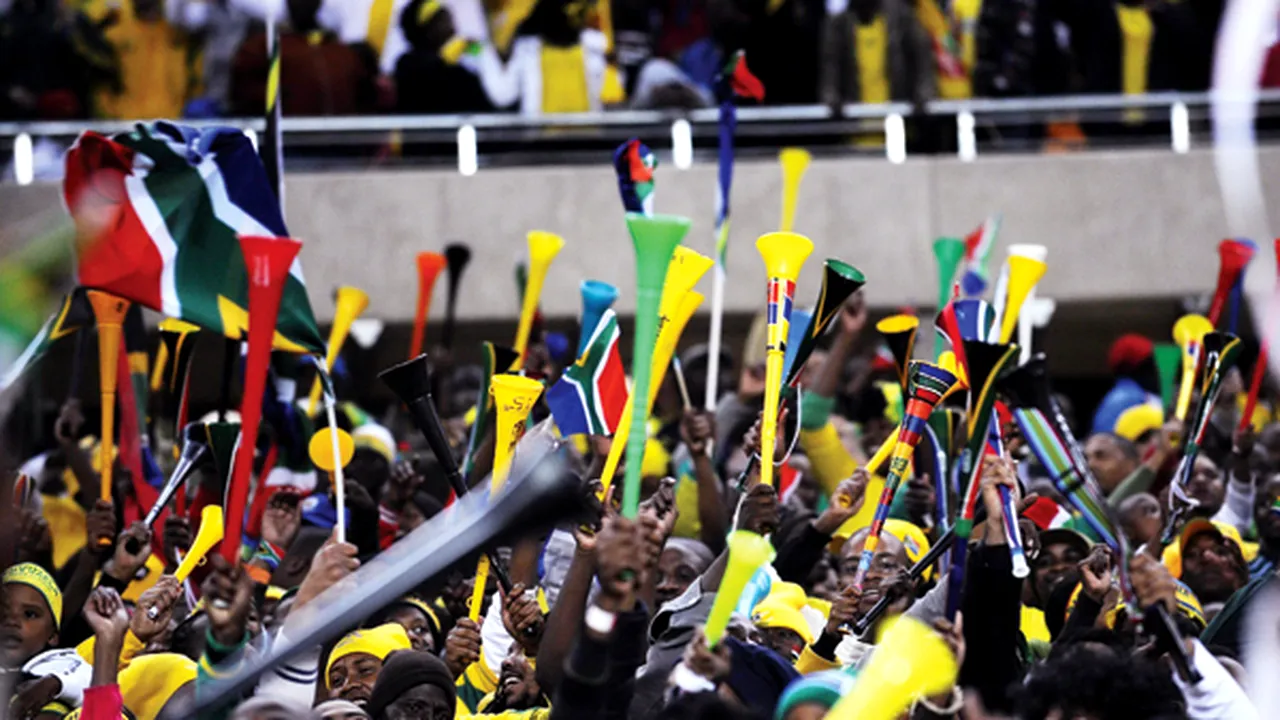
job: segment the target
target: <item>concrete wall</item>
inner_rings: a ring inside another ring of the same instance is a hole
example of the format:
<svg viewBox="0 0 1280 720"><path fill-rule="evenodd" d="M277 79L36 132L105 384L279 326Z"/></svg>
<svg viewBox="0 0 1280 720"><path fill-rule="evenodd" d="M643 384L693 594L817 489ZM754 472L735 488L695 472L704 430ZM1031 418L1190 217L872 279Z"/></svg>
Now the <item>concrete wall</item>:
<svg viewBox="0 0 1280 720"><path fill-rule="evenodd" d="M821 257L839 257L864 270L877 306L932 305L937 293L931 242L936 236L969 232L994 210L1005 214L999 243L1035 242L1049 247L1049 267L1041 293L1068 303L1178 296L1212 289L1217 261L1214 246L1226 231L1210 152L1198 150L1185 155L1154 150L1093 152L1055 156L1025 155L979 157L974 163L920 157L899 166L872 159L817 159L811 166L801 192L796 229L812 237L817 247L797 293L804 303L815 295ZM286 208L292 232L307 243L302 257L317 313L323 320L332 313L329 291L338 284L355 284L371 293L370 315L398 321L410 318L417 286L411 255L455 240L469 243L476 254L461 287L460 316L465 320L511 318L517 306L511 268L524 249L524 232L535 227L563 234L568 244L551 269L543 302L547 315L571 317L579 313L578 281L590 277L614 283L622 290L620 310L632 308L634 293L634 256L623 224L611 166L484 169L471 178L447 171L386 169L289 175ZM754 246L755 237L776 227L779 214L779 170L772 162L739 162L735 178L727 308L748 313L763 307L764 270ZM695 224L687 245L711 253L715 166L701 163L687 172L665 166L658 171L658 209L692 217ZM11 247L58 216L60 201L56 186L0 186L0 250ZM1267 148L1259 157L1264 178L1280 178L1280 148ZM1268 201L1280 201L1280 183L1271 183Z"/></svg>

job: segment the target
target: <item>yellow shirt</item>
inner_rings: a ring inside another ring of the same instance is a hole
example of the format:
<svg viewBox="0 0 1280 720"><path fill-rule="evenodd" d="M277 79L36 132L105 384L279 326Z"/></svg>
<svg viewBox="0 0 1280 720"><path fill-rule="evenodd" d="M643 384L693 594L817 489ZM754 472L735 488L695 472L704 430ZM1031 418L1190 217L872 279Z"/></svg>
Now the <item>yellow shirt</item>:
<svg viewBox="0 0 1280 720"><path fill-rule="evenodd" d="M195 57L193 49L186 34L170 25L162 18L150 22L141 20L134 15L132 1L109 5L103 0L88 0L82 10L94 20L104 17L113 5L118 13L118 20L106 30L105 36L117 55L121 89L119 93L110 88L100 88L95 97L96 114L101 117L116 119L174 119L180 116L185 102L194 94L196 78L193 68Z"/></svg>
<svg viewBox="0 0 1280 720"><path fill-rule="evenodd" d="M855 23L855 52L859 76L860 102L875 104L886 103L890 100L890 87L887 69L887 38L886 21L884 15L880 13L871 23Z"/></svg>

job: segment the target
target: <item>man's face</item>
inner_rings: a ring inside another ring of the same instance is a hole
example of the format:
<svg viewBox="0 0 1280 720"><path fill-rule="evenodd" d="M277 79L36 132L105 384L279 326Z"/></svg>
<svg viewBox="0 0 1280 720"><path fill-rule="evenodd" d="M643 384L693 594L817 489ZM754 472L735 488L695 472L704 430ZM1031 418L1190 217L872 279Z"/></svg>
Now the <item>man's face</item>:
<svg viewBox="0 0 1280 720"><path fill-rule="evenodd" d="M329 699L343 699L364 706L370 698L373 686L382 667L383 662L373 655L365 653L353 653L337 660L329 671Z"/></svg>
<svg viewBox="0 0 1280 720"><path fill-rule="evenodd" d="M495 692L495 699L499 702L501 707L507 710L518 710L527 709L535 706L541 694L541 688L537 681L535 672L517 643L513 643L510 651L502 664L498 687Z"/></svg>
<svg viewBox="0 0 1280 720"><path fill-rule="evenodd" d="M655 597L659 606L679 596L696 580L700 573L698 560L679 547L672 546L664 549L660 556L657 568Z"/></svg>
<svg viewBox="0 0 1280 720"><path fill-rule="evenodd" d="M387 720L451 720L454 716L454 708L449 706L448 698L444 691L434 685L424 684L410 689L386 707L384 714Z"/></svg>
<svg viewBox="0 0 1280 720"><path fill-rule="evenodd" d="M1277 500L1280 499L1280 475L1276 475L1260 486L1256 496L1254 517L1258 533L1264 544L1273 547L1280 547L1280 511L1276 507Z"/></svg>
<svg viewBox="0 0 1280 720"><path fill-rule="evenodd" d="M1100 433L1089 437L1085 447L1086 460L1091 471L1105 492L1109 493L1137 468L1137 463L1126 455L1113 436Z"/></svg>
<svg viewBox="0 0 1280 720"><path fill-rule="evenodd" d="M52 615L42 595L32 587L18 583L9 583L0 588L0 608L3 612L0 622L0 667L17 667L44 649L48 644L56 639L56 629Z"/></svg>
<svg viewBox="0 0 1280 720"><path fill-rule="evenodd" d="M887 579L891 579L909 567L904 545L897 538L886 533L882 533L863 583L864 591L859 602L858 613L863 615L872 608L882 595L881 585ZM839 573L841 587L852 586L868 532L862 531L851 538L842 549L840 558Z"/></svg>
<svg viewBox="0 0 1280 720"><path fill-rule="evenodd" d="M1135 547L1149 542L1159 537L1163 526L1162 512L1158 500L1153 496L1147 493L1142 493L1125 501L1121 507L1121 518L1123 529L1130 541Z"/></svg>
<svg viewBox="0 0 1280 720"><path fill-rule="evenodd" d="M1078 564L1086 557L1079 546L1068 542L1053 542L1044 546L1033 561L1031 578L1034 587L1037 601L1042 604L1047 600L1055 587L1075 572Z"/></svg>
<svg viewBox="0 0 1280 720"><path fill-rule="evenodd" d="M1186 488L1188 494L1201 504L1196 509L1194 514L1206 517L1210 517L1221 508L1225 497L1225 485L1221 472L1213 461L1202 454L1196 457L1191 476Z"/></svg>
<svg viewBox="0 0 1280 720"><path fill-rule="evenodd" d="M795 660L805 645L803 637L796 631L783 627L758 628L761 635L761 644L773 651L786 660L790 662Z"/></svg>
<svg viewBox="0 0 1280 720"><path fill-rule="evenodd" d="M1223 602L1247 582L1247 568L1234 542L1212 532L1205 532L1192 537L1183 550L1182 555L1183 572L1181 580L1193 591L1202 603Z"/></svg>

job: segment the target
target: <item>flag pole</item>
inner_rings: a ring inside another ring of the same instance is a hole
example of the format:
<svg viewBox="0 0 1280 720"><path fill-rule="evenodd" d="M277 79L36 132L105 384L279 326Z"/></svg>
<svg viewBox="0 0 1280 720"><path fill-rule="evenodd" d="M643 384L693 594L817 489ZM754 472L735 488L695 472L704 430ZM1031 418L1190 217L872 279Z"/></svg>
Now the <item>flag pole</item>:
<svg viewBox="0 0 1280 720"><path fill-rule="evenodd" d="M270 184L280 205L281 217L285 217L284 208L285 197L284 193L283 144L281 129L282 108L280 102L281 53L277 27L274 18L268 17L266 21L266 39L269 62L265 102L265 131L263 141L260 145L259 153Z"/></svg>
<svg viewBox="0 0 1280 720"><path fill-rule="evenodd" d="M718 383L723 311L724 289L727 271L726 262L730 207L729 202L733 171L734 149L734 136L736 128L736 108L732 89L722 87L729 84L728 80L722 78L720 82L721 101L719 106L718 185L715 225L714 229L715 243L712 296L708 349L708 360L704 406L707 411L715 411L718 398Z"/></svg>

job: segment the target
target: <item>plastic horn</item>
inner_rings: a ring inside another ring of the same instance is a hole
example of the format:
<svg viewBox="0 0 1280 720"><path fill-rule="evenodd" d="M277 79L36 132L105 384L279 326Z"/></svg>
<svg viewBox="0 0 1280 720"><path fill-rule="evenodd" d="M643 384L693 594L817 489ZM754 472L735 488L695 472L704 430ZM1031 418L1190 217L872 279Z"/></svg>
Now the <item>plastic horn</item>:
<svg viewBox="0 0 1280 720"><path fill-rule="evenodd" d="M481 384L478 390L476 405L476 413L470 433L466 453L463 458L461 474L464 478L469 475L480 445L484 439L491 421L493 412L493 402L490 391L491 380L497 374L511 371L519 358L513 349L503 346L498 346L486 341L482 343L482 373Z"/></svg>
<svg viewBox="0 0 1280 720"><path fill-rule="evenodd" d="M957 364L962 367L968 364L964 356L962 340L963 336L960 328L956 310L956 301L953 300L944 305L935 318L934 324L935 334L935 359L940 359L948 349L954 354Z"/></svg>
<svg viewBox="0 0 1280 720"><path fill-rule="evenodd" d="M580 285L583 307L583 311L577 351L576 355L581 357L603 313L612 307L618 296L618 288L608 283L596 280L583 280Z"/></svg>
<svg viewBox="0 0 1280 720"><path fill-rule="evenodd" d="M566 243L560 236L544 231L530 231L527 236L529 255L529 269L514 346L519 355L521 368L524 362L541 291L551 264Z"/></svg>
<svg viewBox="0 0 1280 720"><path fill-rule="evenodd" d="M1180 421L1185 420L1189 409L1192 392L1198 377L1201 357L1202 339L1213 330L1213 324L1203 315L1190 314L1182 317L1175 323L1172 332L1173 338L1182 351L1182 373L1173 417Z"/></svg>
<svg viewBox="0 0 1280 720"><path fill-rule="evenodd" d="M174 576L179 583L183 583L201 563L212 548L224 538L224 514L221 506L211 504L202 508L201 523L187 555L183 559L179 566L174 572ZM229 542L228 545L237 546L236 542Z"/></svg>
<svg viewBox="0 0 1280 720"><path fill-rule="evenodd" d="M804 368L818 341L835 318L846 299L865 284L865 278L861 272L852 266L835 259L828 259L824 264L823 282L816 305L810 314L798 342L793 341L796 333L793 325L784 361L784 381L786 386L795 387L798 383ZM742 486L748 476L756 470L759 464L759 457L753 454L739 476L738 485Z"/></svg>
<svg viewBox="0 0 1280 720"><path fill-rule="evenodd" d="M529 378L515 375L497 375L492 380L490 388L496 410L496 425L494 459L490 493L496 494L502 489L508 477L517 444L524 433L527 419L543 390L542 382ZM482 555L478 561L469 610L469 616L472 621L479 621L483 604L483 596L488 579L491 563L489 556Z"/></svg>
<svg viewBox="0 0 1280 720"><path fill-rule="evenodd" d="M933 244L933 252L938 266L938 302L937 307L941 308L945 306L952 297L957 272L965 252L965 244L962 239L951 237L942 237L935 240Z"/></svg>
<svg viewBox="0 0 1280 720"><path fill-rule="evenodd" d="M268 367L285 283L290 267L301 247L300 241L287 238L242 235L240 240L248 281L248 345L240 409L241 421L241 439L237 447L230 480L227 486L225 503L228 541L222 545L222 554L229 563L236 563L239 555L242 529L257 439Z"/></svg>
<svg viewBox="0 0 1280 720"><path fill-rule="evenodd" d="M908 370L914 350L914 345L919 323L918 317L905 314L899 314L882 319L876 325L876 329L884 338L893 356L900 384L905 391L908 384Z"/></svg>
<svg viewBox="0 0 1280 720"><path fill-rule="evenodd" d="M184 484L191 474L205 458L209 451L208 447L191 433L183 444L181 454L175 467L163 486L161 487L156 501L148 511L142 521L148 529L153 528L156 522L176 493ZM131 536L126 541L130 554L136 554L140 549L140 545L136 539Z"/></svg>
<svg viewBox="0 0 1280 720"><path fill-rule="evenodd" d="M129 301L102 291L88 290L87 296L92 308L98 329L100 383L101 387L101 444L100 453L102 469L100 483L101 499L111 500L115 436L115 405L118 380L119 355L122 341L122 324L130 305Z"/></svg>
<svg viewBox="0 0 1280 720"><path fill-rule="evenodd" d="M728 557L724 574L704 628L704 633L709 646L714 648L722 638L740 596L747 583L759 568L772 561L775 552L768 538L747 530L735 530L727 537Z"/></svg>
<svg viewBox="0 0 1280 720"><path fill-rule="evenodd" d="M456 496L460 499L469 492L445 435L443 426L430 393L429 359L424 353L414 358L383 370L378 376L407 408L416 426L423 435L445 474ZM512 586L504 570L490 557L491 564L495 567L494 573L505 592Z"/></svg>
<svg viewBox="0 0 1280 720"><path fill-rule="evenodd" d="M839 313L844 302L865 285L866 279L862 272L853 266L836 259L827 259L824 263L821 289L816 303L799 346L795 351L785 381L787 385L794 385L807 361L818 342Z"/></svg>
<svg viewBox="0 0 1280 720"><path fill-rule="evenodd" d="M408 358L412 359L422 352L425 339L425 328L431 303L434 286L440 273L446 266L446 258L442 254L434 252L421 252L416 255L419 282L412 333L408 354Z"/></svg>
<svg viewBox="0 0 1280 720"><path fill-rule="evenodd" d="M198 326L173 318L165 318L159 325L159 333L162 345L166 350L168 361L163 367L160 388L163 392L162 403L164 417L174 421L174 436L178 436L178 430L186 426L187 404L190 376L191 363L199 330Z"/></svg>
<svg viewBox="0 0 1280 720"><path fill-rule="evenodd" d="M446 302L446 313L442 337L442 345L447 349L452 349L453 338L456 320L456 302L462 274L471 259L472 253L468 246L458 243L448 244L444 249L448 278L448 282Z"/></svg>
<svg viewBox="0 0 1280 720"><path fill-rule="evenodd" d="M1251 425L1260 393L1261 387L1266 374L1268 349L1264 343L1260 348L1255 362L1245 402L1237 429L1242 430Z"/></svg>
<svg viewBox="0 0 1280 720"><path fill-rule="evenodd" d="M1017 319L1023 305L1047 269L1044 259L1048 250L1042 245L1011 245L1009 249L1007 295L1002 306L997 296L995 305L1000 313L1000 332L998 338L999 343L1009 343L1017 326Z"/></svg>
<svg viewBox="0 0 1280 720"><path fill-rule="evenodd" d="M369 297L363 290L350 286L342 286L337 289L335 296L335 313L328 341L325 362L326 369L332 370L353 323L368 307ZM308 415L315 415L321 395L321 383L318 377L313 382L308 404Z"/></svg>
<svg viewBox="0 0 1280 720"><path fill-rule="evenodd" d="M635 333L632 363L633 380L632 397L648 398L652 371L651 365L657 341L659 313L667 270L676 248L690 229L691 221L684 217L658 214L647 216L635 213L626 213L626 222L633 241L636 256L637 290ZM625 517L633 520L638 512L642 461L647 438L648 402L632 402L629 431L627 440L622 512Z"/></svg>
<svg viewBox="0 0 1280 720"><path fill-rule="evenodd" d="M1183 352L1176 344L1168 343L1156 343L1153 352L1158 378L1162 403L1166 415L1174 408L1177 395L1178 373Z"/></svg>
<svg viewBox="0 0 1280 720"><path fill-rule="evenodd" d="M866 666L859 672L854 687L836 703L825 717L829 720L896 720L919 698L940 693L951 688L957 680L959 668L955 657L942 637L923 623L907 616L900 616L882 633Z"/></svg>
<svg viewBox="0 0 1280 720"><path fill-rule="evenodd" d="M688 291L672 316L661 316L661 326L655 346L650 372L655 381L650 383L648 406L650 412L656 399L662 378L673 356L677 344L688 321L697 310L704 298L700 293ZM621 414L601 476L602 487L598 495L602 500L611 485L618 466L627 447L623 440L629 438L635 396L634 387Z"/></svg>
<svg viewBox="0 0 1280 720"><path fill-rule="evenodd" d="M854 585L860 589L875 553L894 495L908 467L915 445L919 442L930 415L935 407L947 396L959 387L958 379L951 373L933 364L915 360L910 368L908 398L902 423L899 428L892 453L883 491L875 512L854 579Z"/></svg>
<svg viewBox="0 0 1280 720"><path fill-rule="evenodd" d="M1198 503L1186 495L1185 489L1190 480L1205 432L1217 401L1223 379L1236 362L1242 343L1235 335L1215 331L1206 334L1202 340L1205 362L1205 372L1201 387L1201 396L1194 415L1188 427L1188 433L1183 453L1176 471L1169 498L1170 512L1165 527L1164 542L1169 543L1184 514Z"/></svg>
<svg viewBox="0 0 1280 720"><path fill-rule="evenodd" d="M813 249L812 241L801 235L789 232L778 232L761 235L756 244L765 265L767 281L766 373L761 433L761 483L773 485L774 463L778 417L778 407L783 379L783 368L795 292L795 287L801 268Z"/></svg>
<svg viewBox="0 0 1280 720"><path fill-rule="evenodd" d="M1224 308L1233 288L1241 277L1247 265L1253 257L1255 250L1239 240L1225 239L1218 244L1220 263L1216 287L1206 316L1212 325L1217 326Z"/></svg>
<svg viewBox="0 0 1280 720"><path fill-rule="evenodd" d="M781 165L783 178L782 197L782 206L779 230L788 233L793 231L796 210L801 182L812 158L808 151L798 148L783 148L779 153L779 161Z"/></svg>

